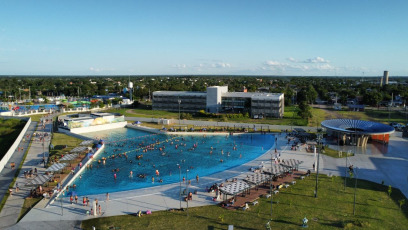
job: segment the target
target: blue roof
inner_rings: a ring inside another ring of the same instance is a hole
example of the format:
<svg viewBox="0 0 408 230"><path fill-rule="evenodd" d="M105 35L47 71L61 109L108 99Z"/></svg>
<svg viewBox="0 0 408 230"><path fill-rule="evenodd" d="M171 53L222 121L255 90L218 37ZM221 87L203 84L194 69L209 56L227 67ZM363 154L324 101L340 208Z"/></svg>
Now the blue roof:
<svg viewBox="0 0 408 230"><path fill-rule="evenodd" d="M394 132L395 131L393 127L391 126L376 122L360 120L344 119L335 119L331 120L326 120L322 122L321 123L322 126L328 129L348 133L369 134L369 135L386 134L390 134Z"/></svg>

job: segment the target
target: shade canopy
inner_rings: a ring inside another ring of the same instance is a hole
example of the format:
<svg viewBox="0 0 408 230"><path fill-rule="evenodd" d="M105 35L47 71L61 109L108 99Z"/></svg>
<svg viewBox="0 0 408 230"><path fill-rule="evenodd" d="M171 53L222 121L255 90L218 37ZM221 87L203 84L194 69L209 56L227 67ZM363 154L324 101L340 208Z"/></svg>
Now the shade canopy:
<svg viewBox="0 0 408 230"><path fill-rule="evenodd" d="M82 142L79 144L82 146L89 146L94 144L94 140L86 140Z"/></svg>
<svg viewBox="0 0 408 230"><path fill-rule="evenodd" d="M264 172L271 173L273 175L279 175L283 174L283 173L288 171L287 167L285 167L279 164L274 164L272 165L272 169L269 167L267 165L265 170L264 168Z"/></svg>
<svg viewBox="0 0 408 230"><path fill-rule="evenodd" d="M66 155L59 160L61 161L70 161L75 159L78 155L79 154L68 154Z"/></svg>
<svg viewBox="0 0 408 230"><path fill-rule="evenodd" d="M76 147L69 152L72 153L79 153L83 152L87 150L87 147L81 146L80 147Z"/></svg>
<svg viewBox="0 0 408 230"><path fill-rule="evenodd" d="M391 126L376 122L360 120L344 119L334 119L330 120L326 120L322 122L321 123L322 127L332 130L345 133L353 133L371 135L386 134L390 134L394 132L395 131L393 127Z"/></svg>
<svg viewBox="0 0 408 230"><path fill-rule="evenodd" d="M261 184L269 180L270 180L270 176L262 173L253 173L255 174L247 175L246 179L244 179L244 181L257 185Z"/></svg>
<svg viewBox="0 0 408 230"><path fill-rule="evenodd" d="M51 177L51 175L47 175L43 174L44 175L39 175L32 180L27 183L26 185L41 185L48 181Z"/></svg>
<svg viewBox="0 0 408 230"><path fill-rule="evenodd" d="M46 169L46 172L54 172L59 171L64 168L65 168L66 164L67 163L56 163L50 166L50 167Z"/></svg>
<svg viewBox="0 0 408 230"><path fill-rule="evenodd" d="M298 168L299 165L303 163L303 161L301 161L294 159L289 159L287 160L282 160L281 165L285 167L294 168Z"/></svg>
<svg viewBox="0 0 408 230"><path fill-rule="evenodd" d="M220 191L225 194L230 195L235 195L244 191L250 188L249 184L243 181L238 181L220 188Z"/></svg>

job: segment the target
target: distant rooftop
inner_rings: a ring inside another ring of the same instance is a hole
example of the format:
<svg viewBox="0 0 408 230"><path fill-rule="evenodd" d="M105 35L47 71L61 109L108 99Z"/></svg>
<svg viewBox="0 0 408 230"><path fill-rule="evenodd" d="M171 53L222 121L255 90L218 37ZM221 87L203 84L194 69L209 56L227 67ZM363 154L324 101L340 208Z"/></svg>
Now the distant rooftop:
<svg viewBox="0 0 408 230"><path fill-rule="evenodd" d="M154 94L158 94L162 95L175 96L206 96L206 92L188 91L156 91L152 93Z"/></svg>
<svg viewBox="0 0 408 230"><path fill-rule="evenodd" d="M261 99L266 97L269 98L279 99L279 97L283 94L281 93L266 93L248 92L228 92L221 95L224 97L240 97L257 99Z"/></svg>

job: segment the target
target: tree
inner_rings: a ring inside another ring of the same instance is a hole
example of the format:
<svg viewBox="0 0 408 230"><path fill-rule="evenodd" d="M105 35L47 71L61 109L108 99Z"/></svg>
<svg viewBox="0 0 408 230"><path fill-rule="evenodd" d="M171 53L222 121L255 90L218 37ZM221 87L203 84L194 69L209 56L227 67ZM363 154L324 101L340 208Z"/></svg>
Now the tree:
<svg viewBox="0 0 408 230"><path fill-rule="evenodd" d="M309 85L308 89L307 90L307 99L309 103L313 104L313 103L317 98L318 93L317 92L314 88L313 85Z"/></svg>
<svg viewBox="0 0 408 230"><path fill-rule="evenodd" d="M299 106L298 114L301 118L306 119L310 118L312 117L311 108L305 101L304 101L300 103Z"/></svg>

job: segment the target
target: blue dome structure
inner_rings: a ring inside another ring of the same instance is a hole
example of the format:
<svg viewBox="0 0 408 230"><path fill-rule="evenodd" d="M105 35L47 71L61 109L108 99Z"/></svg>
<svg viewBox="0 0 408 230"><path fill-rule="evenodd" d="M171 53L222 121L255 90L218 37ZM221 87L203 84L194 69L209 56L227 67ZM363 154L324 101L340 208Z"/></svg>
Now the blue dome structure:
<svg viewBox="0 0 408 230"><path fill-rule="evenodd" d="M332 120L326 120L321 122L321 126L326 128L328 135L334 138L337 137L337 141L341 142L344 144L349 145L366 146L368 140L376 141L380 142L384 144L388 143L390 134L394 133L395 129L391 126L376 122L360 120L346 119L334 119Z"/></svg>

